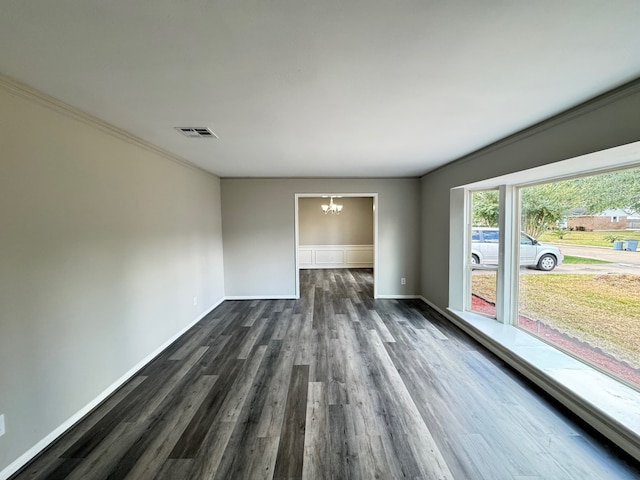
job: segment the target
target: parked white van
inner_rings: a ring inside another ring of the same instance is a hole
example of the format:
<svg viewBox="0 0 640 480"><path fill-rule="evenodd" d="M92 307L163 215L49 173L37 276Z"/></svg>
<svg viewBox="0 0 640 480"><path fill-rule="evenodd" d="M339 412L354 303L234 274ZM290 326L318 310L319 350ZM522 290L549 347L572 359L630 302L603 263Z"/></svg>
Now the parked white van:
<svg viewBox="0 0 640 480"><path fill-rule="evenodd" d="M523 232L520 233L520 266L534 267L540 270L547 271L553 270L557 265L561 265L564 257L558 248L540 242ZM497 265L498 261L498 251L499 229L488 227L472 227L472 235L471 264Z"/></svg>

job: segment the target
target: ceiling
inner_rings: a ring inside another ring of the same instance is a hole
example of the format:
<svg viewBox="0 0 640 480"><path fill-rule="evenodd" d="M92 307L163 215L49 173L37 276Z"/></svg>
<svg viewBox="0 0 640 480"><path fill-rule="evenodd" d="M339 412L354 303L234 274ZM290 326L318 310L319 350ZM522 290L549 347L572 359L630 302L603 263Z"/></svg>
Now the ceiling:
<svg viewBox="0 0 640 480"><path fill-rule="evenodd" d="M222 177L266 176L327 177L392 177L420 175L635 78L640 78L640 1L632 0L455 1L311 0L1 0L0 5L0 73L31 86ZM209 126L220 139L189 139L174 130L176 126Z"/></svg>

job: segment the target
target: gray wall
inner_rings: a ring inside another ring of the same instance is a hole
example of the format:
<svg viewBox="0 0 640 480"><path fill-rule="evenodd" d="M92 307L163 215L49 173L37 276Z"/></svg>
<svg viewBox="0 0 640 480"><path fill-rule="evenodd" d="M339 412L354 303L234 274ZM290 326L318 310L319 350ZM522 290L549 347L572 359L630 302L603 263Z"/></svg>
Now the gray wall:
<svg viewBox="0 0 640 480"><path fill-rule="evenodd" d="M379 257L378 273L379 277L378 295L409 295L419 293L419 224L420 184L418 179L240 179L222 178L221 182L222 198L222 217L225 267L225 292L227 296L295 296L295 260L294 213L296 193L379 193L378 241ZM400 286L400 277L406 277L407 285Z"/></svg>
<svg viewBox="0 0 640 480"><path fill-rule="evenodd" d="M546 122L424 176L421 180L422 194L421 222L422 244L421 294L443 309L448 304L449 204L450 188L571 158L640 140L640 83L635 82Z"/></svg>
<svg viewBox="0 0 640 480"><path fill-rule="evenodd" d="M6 415L6 435L0 438L0 471L82 409L137 364L223 298L223 271L219 179L118 138L45 105L0 89L0 412Z"/></svg>
<svg viewBox="0 0 640 480"><path fill-rule="evenodd" d="M346 197L334 199L334 203L344 206L342 212L338 215L322 213L321 205L330 203L328 198L308 198L300 197L299 202L299 245L372 245L374 228L373 219L373 197Z"/></svg>

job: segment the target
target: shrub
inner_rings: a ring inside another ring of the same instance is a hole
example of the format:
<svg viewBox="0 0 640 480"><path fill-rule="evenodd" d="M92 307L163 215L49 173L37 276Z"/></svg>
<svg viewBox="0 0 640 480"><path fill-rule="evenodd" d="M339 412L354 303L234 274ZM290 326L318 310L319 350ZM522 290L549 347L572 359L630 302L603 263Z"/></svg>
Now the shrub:
<svg viewBox="0 0 640 480"><path fill-rule="evenodd" d="M550 233L555 236L559 238L559 239L563 239L564 236L569 234L569 230L565 229L556 229L550 232Z"/></svg>
<svg viewBox="0 0 640 480"><path fill-rule="evenodd" d="M611 243L613 243L616 241L622 240L620 239L622 238L618 235L614 234L608 234L604 236L604 239Z"/></svg>

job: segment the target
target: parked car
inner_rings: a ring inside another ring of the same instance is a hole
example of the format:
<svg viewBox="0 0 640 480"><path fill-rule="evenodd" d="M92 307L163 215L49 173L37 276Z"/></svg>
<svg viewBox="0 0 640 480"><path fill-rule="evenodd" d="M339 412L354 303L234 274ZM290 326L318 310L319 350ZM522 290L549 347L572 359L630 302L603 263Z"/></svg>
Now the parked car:
<svg viewBox="0 0 640 480"><path fill-rule="evenodd" d="M564 257L558 248L540 242L523 232L520 232L520 266L534 267L540 270L547 271L553 270L557 265L561 265ZM472 234L471 264L498 265L498 255L499 229L488 227L473 227Z"/></svg>

